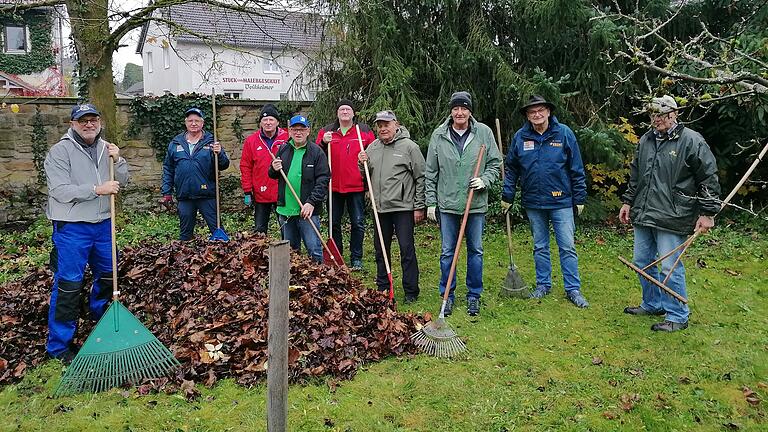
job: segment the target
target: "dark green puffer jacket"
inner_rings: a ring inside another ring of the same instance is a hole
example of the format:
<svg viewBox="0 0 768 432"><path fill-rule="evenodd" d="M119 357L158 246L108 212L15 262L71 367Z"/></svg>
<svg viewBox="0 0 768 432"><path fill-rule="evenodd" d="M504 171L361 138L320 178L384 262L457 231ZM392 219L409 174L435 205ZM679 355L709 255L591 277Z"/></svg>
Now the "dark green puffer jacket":
<svg viewBox="0 0 768 432"><path fill-rule="evenodd" d="M686 235L693 232L696 221L700 215L712 216L720 211L719 197L720 189L715 158L701 134L679 124L664 140L657 140L653 130L646 133L641 138L630 166L630 178L628 191L622 196L622 201L631 206L630 215L633 225L662 229L676 233Z"/></svg>

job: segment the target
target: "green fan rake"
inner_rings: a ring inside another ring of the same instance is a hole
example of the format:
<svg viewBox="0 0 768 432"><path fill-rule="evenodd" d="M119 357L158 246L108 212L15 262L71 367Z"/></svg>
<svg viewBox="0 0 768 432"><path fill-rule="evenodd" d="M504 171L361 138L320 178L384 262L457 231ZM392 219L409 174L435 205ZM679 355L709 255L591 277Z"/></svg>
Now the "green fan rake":
<svg viewBox="0 0 768 432"><path fill-rule="evenodd" d="M113 193L110 197L113 301L66 370L54 393L55 397L83 392L97 392L129 384L136 384L145 379L158 378L169 374L180 365L169 349L164 346L139 320L118 301L116 237L115 224L115 199ZM110 160L110 178L114 180L114 164Z"/></svg>

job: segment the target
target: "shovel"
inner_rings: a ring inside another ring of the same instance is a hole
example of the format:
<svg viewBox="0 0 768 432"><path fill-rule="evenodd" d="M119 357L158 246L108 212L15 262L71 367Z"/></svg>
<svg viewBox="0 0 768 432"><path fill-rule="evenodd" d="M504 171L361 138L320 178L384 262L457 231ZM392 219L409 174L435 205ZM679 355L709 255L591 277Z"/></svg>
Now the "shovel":
<svg viewBox="0 0 768 432"><path fill-rule="evenodd" d="M513 249L511 231L511 222L509 212L506 212L506 230L508 243L509 263L508 270L503 287L500 293L504 296L520 298L529 298L530 293L529 288L524 282L513 259ZM504 163L500 124L498 117L496 123L497 142L502 158L501 170L502 186L505 178Z"/></svg>
<svg viewBox="0 0 768 432"><path fill-rule="evenodd" d="M323 253L323 260L325 264L329 265L333 262L339 262L344 264L343 257L338 248L332 235L332 224L333 220L332 201L332 180L331 157L331 142L328 142L328 147L327 145L329 171L331 171L331 176L329 176L328 197L328 233L327 248L324 248Z"/></svg>
<svg viewBox="0 0 768 432"><path fill-rule="evenodd" d="M215 179L216 187L215 186L216 196L216 215L217 227L211 235L209 239L211 241L219 241L228 242L229 238L225 231L221 228L220 201L219 170L218 165L218 152L214 152ZM216 104L215 95L215 89L212 89L212 106L214 143L217 142Z"/></svg>

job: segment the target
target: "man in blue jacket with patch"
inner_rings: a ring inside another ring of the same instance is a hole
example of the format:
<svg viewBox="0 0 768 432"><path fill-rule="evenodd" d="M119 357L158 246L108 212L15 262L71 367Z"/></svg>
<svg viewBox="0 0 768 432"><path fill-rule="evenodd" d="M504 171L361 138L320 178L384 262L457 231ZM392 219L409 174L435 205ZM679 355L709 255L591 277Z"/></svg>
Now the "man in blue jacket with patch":
<svg viewBox="0 0 768 432"><path fill-rule="evenodd" d="M209 132L204 131L204 113L198 108L189 108L185 114L186 131L176 136L169 144L164 162L161 191L164 203L170 206L174 189L178 203L178 213L180 221L180 234L179 239L184 241L192 239L198 210L202 214L212 234L217 229L215 196L216 184L214 161L214 153L218 153L218 162L219 170L224 170L229 167L230 161L218 141L213 143L213 135Z"/></svg>
<svg viewBox="0 0 768 432"><path fill-rule="evenodd" d="M575 228L574 213L580 214L583 210L586 199L585 173L576 137L569 127L560 123L552 113L556 107L541 96L532 96L520 110L527 120L524 126L516 132L505 159L506 177L502 194L502 208L508 212L513 202L518 181L520 185L522 204L530 221L534 244L534 258L536 273L536 288L530 297L539 299L550 293L552 285L549 237L549 227L551 221L558 246L566 296L577 307L586 308L589 304L582 294L574 238Z"/></svg>

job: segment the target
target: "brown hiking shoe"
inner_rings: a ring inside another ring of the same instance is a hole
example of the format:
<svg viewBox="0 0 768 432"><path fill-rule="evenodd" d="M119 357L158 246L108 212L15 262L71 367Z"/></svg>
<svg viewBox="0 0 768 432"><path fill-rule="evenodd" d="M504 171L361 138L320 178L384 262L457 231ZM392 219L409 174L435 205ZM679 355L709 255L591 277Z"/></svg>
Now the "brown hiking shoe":
<svg viewBox="0 0 768 432"><path fill-rule="evenodd" d="M687 322L683 323L677 323L670 321L666 320L660 323L657 323L651 326L651 330L655 331L672 332L683 330L687 328L688 324Z"/></svg>

